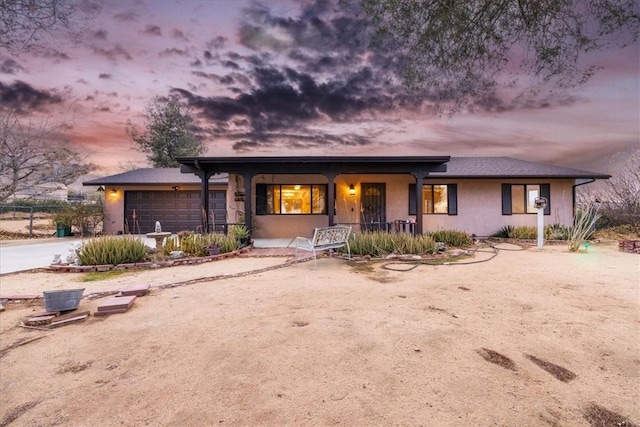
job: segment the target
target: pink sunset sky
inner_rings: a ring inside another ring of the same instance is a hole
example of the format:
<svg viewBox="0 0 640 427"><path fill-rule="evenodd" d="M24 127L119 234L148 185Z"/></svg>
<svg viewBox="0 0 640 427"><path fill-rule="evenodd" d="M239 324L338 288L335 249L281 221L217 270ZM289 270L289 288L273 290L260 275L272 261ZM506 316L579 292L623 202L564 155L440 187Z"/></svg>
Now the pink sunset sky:
<svg viewBox="0 0 640 427"><path fill-rule="evenodd" d="M102 176L121 172L125 164L148 167L146 159L126 134L127 119L141 128L147 103L155 96L177 95L191 106L209 156L312 155L412 155L505 156L607 172L605 161L622 152L628 152L640 143L640 50L637 43L622 49L610 49L584 58L585 64L604 67L587 84L570 90L558 90L527 102L508 99L504 93L476 102L460 114L440 116L429 113L428 99L418 99L403 87L386 58L371 53L358 35L357 22L346 17L346 12L326 2L266 1L260 4L246 1L104 1L104 8L92 21L80 45L54 35L47 49L14 54L0 51L0 98L3 104L53 121L68 121L65 137L96 166L91 176Z"/></svg>

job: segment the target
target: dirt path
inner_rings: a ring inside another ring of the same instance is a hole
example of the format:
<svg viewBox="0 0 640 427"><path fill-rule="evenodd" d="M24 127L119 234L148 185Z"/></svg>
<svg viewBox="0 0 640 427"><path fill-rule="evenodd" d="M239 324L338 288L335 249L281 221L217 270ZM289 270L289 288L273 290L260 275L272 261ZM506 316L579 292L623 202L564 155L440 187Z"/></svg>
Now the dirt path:
<svg viewBox="0 0 640 427"><path fill-rule="evenodd" d="M316 271L310 263L243 276L166 289L154 288L148 296L140 298L129 312L48 331L29 330L17 327L22 317L43 307L10 306L0 317L0 348L38 336L46 337L14 348L0 357L0 425L15 418L14 425L189 426L220 425L232 426L331 425L367 426L414 425L461 426L590 426L585 414L596 405L640 423L640 256L618 252L614 246L590 246L589 253L569 254L564 246L546 246L544 250L502 251L490 262L465 265L419 266L408 271L394 271L379 264L349 264L337 259L320 259ZM202 277L199 266L150 271L87 284L87 288L110 289L132 282L156 285L188 277ZM35 273L1 277L0 288L39 294L44 287L76 287L77 275ZM281 259L250 258L220 261L220 271L276 265ZM81 308L93 311L98 301L83 301ZM551 373L573 373L561 381Z"/></svg>

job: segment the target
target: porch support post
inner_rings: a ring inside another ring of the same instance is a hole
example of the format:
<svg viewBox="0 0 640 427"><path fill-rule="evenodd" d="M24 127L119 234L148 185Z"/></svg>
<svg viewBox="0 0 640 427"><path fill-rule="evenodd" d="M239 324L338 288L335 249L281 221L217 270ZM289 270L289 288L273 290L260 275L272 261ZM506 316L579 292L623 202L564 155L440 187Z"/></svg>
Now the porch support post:
<svg viewBox="0 0 640 427"><path fill-rule="evenodd" d="M243 172L244 192L245 196L244 203L244 215L245 225L251 234L253 228L252 223L252 191L251 193L252 185L252 179L256 173L253 172Z"/></svg>
<svg viewBox="0 0 640 427"><path fill-rule="evenodd" d="M203 233L209 233L209 179L214 173L206 169L198 171L198 175L201 180L201 224Z"/></svg>
<svg viewBox="0 0 640 427"><path fill-rule="evenodd" d="M424 172L412 172L412 174L416 179L416 219L415 234L423 234L423 194L422 190L423 182L423 178Z"/></svg>
<svg viewBox="0 0 640 427"><path fill-rule="evenodd" d="M328 226L331 226L335 225L334 217L335 209L335 188L334 181L336 176L336 172L323 172L323 175L327 177L328 181L327 196L328 207L327 205L328 221Z"/></svg>

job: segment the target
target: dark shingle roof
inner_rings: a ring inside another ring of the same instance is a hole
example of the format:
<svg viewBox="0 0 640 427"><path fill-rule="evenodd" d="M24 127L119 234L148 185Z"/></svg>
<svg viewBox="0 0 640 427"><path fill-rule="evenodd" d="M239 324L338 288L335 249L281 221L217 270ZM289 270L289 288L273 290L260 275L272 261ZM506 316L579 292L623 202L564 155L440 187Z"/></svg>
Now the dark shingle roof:
<svg viewBox="0 0 640 427"><path fill-rule="evenodd" d="M535 162L531 162L507 157L452 157L447 164L447 171L443 173L433 172L428 177L463 178L576 178L587 178L608 179L610 175L548 164Z"/></svg>
<svg viewBox="0 0 640 427"><path fill-rule="evenodd" d="M200 184L200 178L193 174L181 173L179 168L143 168L82 182L84 186L114 185L159 185ZM216 174L209 180L210 184L228 184L228 174Z"/></svg>

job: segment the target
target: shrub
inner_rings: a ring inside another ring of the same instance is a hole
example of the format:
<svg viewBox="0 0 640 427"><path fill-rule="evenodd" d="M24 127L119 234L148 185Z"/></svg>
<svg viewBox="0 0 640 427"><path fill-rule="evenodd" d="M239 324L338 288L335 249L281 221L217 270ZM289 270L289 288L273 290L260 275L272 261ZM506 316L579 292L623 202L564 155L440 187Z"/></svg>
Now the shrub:
<svg viewBox="0 0 640 427"><path fill-rule="evenodd" d="M445 243L447 245L455 247L462 247L470 245L472 243L472 239L470 235L462 231L454 230L437 230L426 234L430 236L437 242Z"/></svg>
<svg viewBox="0 0 640 427"><path fill-rule="evenodd" d="M544 235L545 239L550 240L560 240L564 241L568 239L569 235L571 229L561 224L550 224L544 227Z"/></svg>
<svg viewBox="0 0 640 427"><path fill-rule="evenodd" d="M93 239L84 243L78 253L78 259L82 265L97 265L131 263L143 261L147 255L147 249L145 245L141 240L126 237L107 236Z"/></svg>
<svg viewBox="0 0 640 427"><path fill-rule="evenodd" d="M191 232L180 232L178 237L171 237L167 238L164 246L163 253L168 256L172 251L182 251L188 256L193 256L200 257L209 255L209 246L216 245L220 247L222 253L227 253L238 249L239 244L235 236L216 233L206 234L198 234Z"/></svg>
<svg viewBox="0 0 640 427"><path fill-rule="evenodd" d="M432 254L437 252L437 245L433 238L427 235L419 235L415 236L403 233L393 234L382 232L375 231L371 232L353 233L349 238L349 243L352 255L368 255L374 257L381 257L392 253L399 254L414 254L418 255L427 254ZM346 247L339 250L346 253Z"/></svg>
<svg viewBox="0 0 640 427"><path fill-rule="evenodd" d="M573 252L577 251L587 240L591 238L595 230L595 225L599 218L598 208L596 204L590 204L585 207L577 211L574 217L574 222L570 232L568 240L569 246L569 250Z"/></svg>

